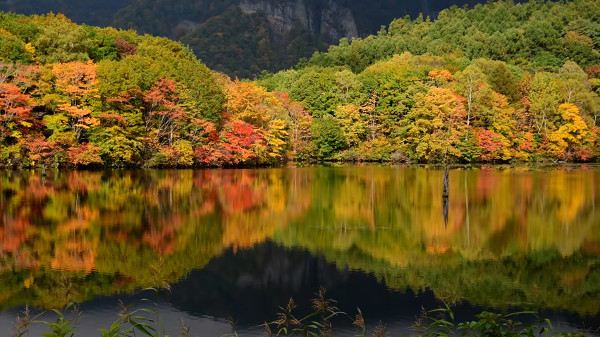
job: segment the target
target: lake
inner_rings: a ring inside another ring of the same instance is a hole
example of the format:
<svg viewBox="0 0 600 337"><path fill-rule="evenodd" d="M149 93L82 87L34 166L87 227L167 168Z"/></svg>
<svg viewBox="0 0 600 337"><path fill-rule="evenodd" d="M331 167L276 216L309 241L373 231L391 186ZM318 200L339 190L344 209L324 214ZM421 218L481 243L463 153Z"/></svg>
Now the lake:
<svg viewBox="0 0 600 337"><path fill-rule="evenodd" d="M78 302L83 316L78 325L81 336L99 335L98 328L108 328L120 309L118 303L132 304L144 298L159 302L159 312L167 331L176 336L181 318L190 327L192 335L217 336L231 333L231 321L240 335L262 335L261 322L276 320L279 309L293 296L300 312L309 312L313 295L323 286L338 308L353 317L358 306L371 330L381 320L393 334L407 334L422 309L435 309L448 302L462 321L483 310L535 310L568 329L600 328L600 167L591 165L535 168L484 167L451 169L449 176L449 198L442 198L444 170L435 167L365 166L221 170L137 170L48 172L44 175L34 171L0 172L0 328L0 335L12 329L16 317L26 304L35 312L63 307L71 301ZM355 335L349 318L335 324L340 335ZM172 290L155 293L139 289L169 283ZM31 330L39 334L40 325Z"/></svg>

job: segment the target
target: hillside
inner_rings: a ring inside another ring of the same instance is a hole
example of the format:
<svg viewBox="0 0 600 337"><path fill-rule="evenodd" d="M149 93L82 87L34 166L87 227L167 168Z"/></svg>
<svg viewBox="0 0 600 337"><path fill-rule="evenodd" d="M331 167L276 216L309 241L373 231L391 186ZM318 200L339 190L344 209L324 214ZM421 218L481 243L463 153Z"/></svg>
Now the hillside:
<svg viewBox="0 0 600 337"><path fill-rule="evenodd" d="M600 0L581 0L573 2L488 3L470 10L454 8L442 12L435 23L421 18L396 20L376 35L361 39L345 40L292 69L265 75L257 82L240 81L211 71L184 45L164 38L108 28L77 25L62 15L27 16L0 13L0 166L13 168L36 167L198 167L264 165L278 165L291 161L387 161L417 163L476 163L530 161L594 161L599 157L600 76L600 55L598 51ZM241 37L232 35L223 38L235 40Z"/></svg>
<svg viewBox="0 0 600 337"><path fill-rule="evenodd" d="M477 6L470 10L454 7L441 11L438 18L433 21L420 19L412 20L403 18L392 21L390 25L373 36L362 39L354 39L351 43L344 41L336 46L332 46L327 52L314 55L308 64L320 66L349 66L354 72L359 72L375 62L405 51L418 55L426 53L439 56L451 55L468 59L485 58L504 61L519 67L530 70L542 68L555 69L563 65L566 60L572 60L585 67L600 63L600 14L597 1L580 1L560 3L536 1L521 4L499 1Z"/></svg>
<svg viewBox="0 0 600 337"><path fill-rule="evenodd" d="M342 38L365 37L378 31L382 25L386 25L394 19L408 15L414 18L423 12L427 16L436 17L439 11L452 5L474 5L482 1L466 0L420 1L410 2L395 0L360 1L356 0L302 0L298 1L248 0L179 0L175 2L162 0L138 0L108 1L86 0L81 1L65 0L49 0L42 3L35 0L0 0L0 10L26 14L62 13L76 22L102 26L110 26L126 29L133 28L139 32L172 38L191 46L197 56L211 68L242 78L254 77L264 70L275 71L291 67L302 57L309 57L317 50L326 50L329 45L336 44Z"/></svg>

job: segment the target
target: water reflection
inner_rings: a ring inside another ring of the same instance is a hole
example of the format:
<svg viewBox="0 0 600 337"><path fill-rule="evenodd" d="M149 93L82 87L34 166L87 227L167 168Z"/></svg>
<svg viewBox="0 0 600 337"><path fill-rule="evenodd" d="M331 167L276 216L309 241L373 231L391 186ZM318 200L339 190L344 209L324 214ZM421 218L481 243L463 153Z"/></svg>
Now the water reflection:
<svg viewBox="0 0 600 337"><path fill-rule="evenodd" d="M496 307L518 306L560 309L596 314L600 308L600 215L596 212L599 172L598 168L519 169L454 169L449 172L448 198L442 198L444 171L436 168L364 167L241 170L61 172L44 176L30 172L0 172L0 309L28 303L47 308L60 306L69 300L84 301L99 295L130 292L153 284L158 278L173 282L204 266L227 251L236 252L270 240L282 247L296 247L320 255L337 266L374 274L389 287L401 291L430 289L440 299ZM258 269L269 267L270 260L259 254L253 257ZM236 266L222 266L224 276L236 270ZM293 276L288 282L299 282Z"/></svg>

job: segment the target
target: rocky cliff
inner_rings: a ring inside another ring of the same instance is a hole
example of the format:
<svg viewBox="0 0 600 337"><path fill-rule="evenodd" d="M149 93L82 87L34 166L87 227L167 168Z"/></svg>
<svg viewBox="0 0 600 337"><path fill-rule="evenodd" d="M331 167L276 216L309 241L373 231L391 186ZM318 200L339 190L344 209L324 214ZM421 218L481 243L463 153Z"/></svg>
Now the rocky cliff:
<svg viewBox="0 0 600 337"><path fill-rule="evenodd" d="M341 38L345 37L349 39L355 37L359 34L353 14L348 7L343 6L332 0L327 0L322 4L317 4L313 1L311 2L303 0L294 1L260 0L241 0L239 6L243 13L248 14L260 13L264 14L269 24L269 28L273 35L277 39L284 40L288 35L299 28L314 37L319 37L328 42L336 42Z"/></svg>

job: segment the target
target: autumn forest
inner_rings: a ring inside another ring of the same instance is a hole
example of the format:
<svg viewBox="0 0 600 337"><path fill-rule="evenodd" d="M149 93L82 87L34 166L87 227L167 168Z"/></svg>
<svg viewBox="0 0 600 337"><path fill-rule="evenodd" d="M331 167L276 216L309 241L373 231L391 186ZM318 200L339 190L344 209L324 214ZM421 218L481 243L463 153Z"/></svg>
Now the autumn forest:
<svg viewBox="0 0 600 337"><path fill-rule="evenodd" d="M272 166L288 162L351 161L374 161L420 163L472 163L594 161L599 156L598 138L600 107L600 1L582 0L571 2L490 3L470 9L454 7L441 12L435 21L422 17L397 19L372 37L340 40L340 44L299 63L294 69L264 74L254 80L232 78L204 67L188 47L172 40L115 29L76 25L63 15L24 16L6 13L0 14L0 166L7 168L48 167L180 167Z"/></svg>

